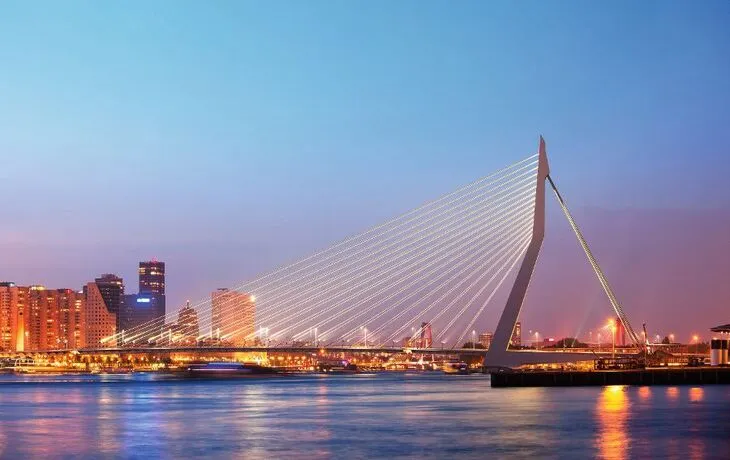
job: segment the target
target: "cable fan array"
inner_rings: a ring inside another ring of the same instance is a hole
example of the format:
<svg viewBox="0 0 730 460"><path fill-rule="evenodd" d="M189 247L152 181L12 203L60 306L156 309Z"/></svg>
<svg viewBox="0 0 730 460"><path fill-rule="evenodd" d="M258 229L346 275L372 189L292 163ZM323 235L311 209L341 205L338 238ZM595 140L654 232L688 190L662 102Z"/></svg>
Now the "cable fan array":
<svg viewBox="0 0 730 460"><path fill-rule="evenodd" d="M404 214L302 259L239 285L216 299L206 299L191 306L197 311L196 343L227 342L240 346L259 345L275 346L312 345L390 346L423 334L423 328L428 327L432 342L451 347L460 346L475 326L526 250L533 228L538 157L533 155ZM103 344L120 346L156 344L175 345L189 342L191 338L173 331L179 312L174 311L134 328L106 338Z"/></svg>

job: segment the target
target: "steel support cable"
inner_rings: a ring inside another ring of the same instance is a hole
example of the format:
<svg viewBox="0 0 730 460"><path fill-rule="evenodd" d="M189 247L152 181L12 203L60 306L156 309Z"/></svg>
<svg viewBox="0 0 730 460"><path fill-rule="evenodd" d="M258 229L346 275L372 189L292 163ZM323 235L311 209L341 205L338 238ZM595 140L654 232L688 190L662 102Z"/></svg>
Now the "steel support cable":
<svg viewBox="0 0 730 460"><path fill-rule="evenodd" d="M430 221L435 217L447 216L454 213L462 212L471 203L493 195L487 195L497 189L499 193L524 183L526 178L533 177L538 169L533 168L522 172L517 176L511 178L504 183L500 183L505 177L491 182L466 194L425 213L414 216L407 221L380 234L374 236L365 241L361 241L352 247L348 247L320 261L319 260L297 271L297 273L304 271L308 268L316 266L339 255L344 257L337 259L335 263L352 258L355 254L371 251L373 246L378 248L378 245L405 234ZM253 290L260 291L269 284L282 283L289 283L286 278L294 274L289 274L262 287L245 286ZM354 254L347 254L350 250L362 246L366 247ZM293 281L297 281L312 275L312 273L307 273ZM405 227L400 233L390 234L390 230L395 230ZM456 206L447 208L448 205L458 201ZM376 242L372 246L364 246L373 241ZM410 228L404 225L416 222ZM445 211L438 213L434 212L445 208ZM314 271L316 273L327 267ZM471 196L468 200L463 198ZM387 236L379 240L383 235ZM268 294L272 295L275 290Z"/></svg>
<svg viewBox="0 0 730 460"><path fill-rule="evenodd" d="M500 204L492 200L498 196L505 194L502 192L519 193L526 187L520 188L502 190L497 195L490 195L488 200L480 202L473 206L466 208L454 210L449 217L438 221L424 221L419 224L420 229L413 228L396 239L385 241L383 246L369 247L359 251L355 254L349 254L329 266L316 270L320 273L329 267L331 269L312 279L310 273L296 281L284 283L277 287L279 294L275 295L270 292L257 291L257 298L266 303L276 304L277 308L283 305L275 303L278 299L284 298L290 303L296 303L299 299L308 297L311 291L319 287L316 283L323 278L331 279L334 274L344 270L360 270L364 268L359 266L360 259L356 258L355 255L366 254L370 260L367 264L374 264L378 259L372 256L385 253L384 257L393 256L394 252L385 252L394 247L400 250L404 249L403 244L404 240L408 241L408 245L414 244L435 233L429 230L442 223L450 223L458 215L471 213L475 209L484 207L485 203L492 203L495 207ZM303 285L295 282L305 278L309 278ZM280 290L290 285L295 286L283 292ZM314 284L313 288L305 289L309 284ZM333 269L331 267L339 264L343 266ZM418 239L413 239L413 236L424 235ZM296 292L296 298L291 295L292 291ZM514 185L523 185L524 180ZM535 176L531 175L528 179Z"/></svg>
<svg viewBox="0 0 730 460"><path fill-rule="evenodd" d="M324 291L323 287L331 285L335 288L339 287L344 278L348 282L360 279L374 272L379 273L383 266L385 259L389 266L396 267L395 262L406 255L411 254L421 254L417 251L428 247L434 242L442 244L446 236L458 231L457 236L465 233L466 223L478 222L485 217L492 217L497 223L502 216L509 215L508 209L486 207L474 216L465 221L460 220L448 222L448 225L442 226L425 234L419 239L412 241L393 252L368 263L361 267L356 263L354 269L343 276L334 278L323 286L317 286L309 290L304 298L313 299L308 295L315 290L320 297L326 297L332 289ZM282 304L278 304L274 317L284 315L297 305L281 309ZM518 206L529 197L515 197L521 201L510 200L508 203ZM403 254L400 252L418 242L421 243L411 248ZM469 213L474 215L476 210ZM351 276L354 271L356 276Z"/></svg>
<svg viewBox="0 0 730 460"><path fill-rule="evenodd" d="M460 248L468 247L481 239L481 234L474 231L469 232L461 232L462 238L453 240L449 245L443 245L438 251L430 252L425 260L433 261L423 266L423 260L418 260L414 263L404 266L395 272L397 276L390 275L378 282L373 282L379 278L383 278L382 274L371 279L367 291L360 291L348 298L350 302L354 299L361 299L351 307L354 308L364 302L382 296L388 289L398 285L401 281L412 278L425 271L432 266L455 260L460 256L453 256L448 260L441 255ZM324 303L319 302L299 311L297 315L277 322L273 327L278 328L285 325L285 328L276 332L276 334L284 336L287 332L308 322L310 327L319 327L328 321L325 320L315 324L319 317L328 315L332 311L338 309L343 302L337 298L353 290L352 288L335 297L327 299L331 305L322 309L315 309ZM418 263L422 264L415 272L409 269ZM372 290L384 284L386 286L373 293ZM338 310L340 315L352 309ZM367 294L366 300L361 298ZM501 225L506 226L510 224L506 223ZM506 218L501 219L503 223ZM497 223L493 227L498 227ZM402 272L406 276L401 276ZM310 315L310 311L315 311Z"/></svg>
<svg viewBox="0 0 730 460"><path fill-rule="evenodd" d="M497 257L509 249L511 241L507 242L500 240L490 250L483 253L476 251L466 260L469 264L458 272L439 284L436 288L432 288L423 298L428 298L434 295L445 287L454 283L455 278L462 276L466 270L477 265L482 258L487 255L494 253L486 262L483 261L480 267L452 287L443 294L439 300L432 302L430 307L423 311L413 313L423 314L449 295L462 284L472 278L474 273L490 263ZM432 286L436 282L432 282L412 292L397 302L368 320L371 324L375 324L378 319L396 309L409 299ZM373 333L382 333L392 323L394 323L403 316L412 310L418 305L414 304L412 306L401 311L395 316L389 319L383 324L373 329ZM370 308L360 312L355 319L365 315L375 307ZM346 338L357 331L352 329L342 336ZM451 272L444 273L443 279ZM401 328L403 329L407 328L407 324ZM437 280L443 278L438 276ZM387 339L392 340L393 336ZM452 268L456 270L458 266ZM400 334L400 330L395 334Z"/></svg>
<svg viewBox="0 0 730 460"><path fill-rule="evenodd" d="M633 342L641 349L641 343L624 312L596 259L593 255L586 241L568 209L566 204L549 174L547 178L568 221L598 278L600 283L610 302L615 312L628 332Z"/></svg>
<svg viewBox="0 0 730 460"><path fill-rule="evenodd" d="M377 230L388 226L407 216L415 214L419 211L438 204L448 198L463 193L467 196L474 193L483 193L482 190L491 186L497 184L497 186L508 184L513 181L521 179L523 175L531 175L535 170L522 171L533 166L534 161L528 162L535 157L533 156L512 165L486 177L472 183L431 202L427 203L416 209L408 212L372 229L352 237L342 242L309 257L306 259L313 259L320 254L325 254L335 247L344 245L348 240L353 241ZM167 319L173 319L177 311L166 314L164 318L156 318L129 331L129 333L142 335L150 333L144 329L156 329L161 326L164 327ZM274 272L272 272L253 281L245 283L234 290L238 290L244 287L248 290L254 287L256 281L269 277ZM279 270L285 276L293 276L293 273L285 273L287 269L299 265L303 261L299 261ZM398 223L399 227L406 223L423 218L427 213L421 215L417 215L404 223ZM500 171L505 172L505 175L485 184L484 182L499 175ZM459 197L451 201L441 204L440 209L458 200L463 197ZM193 306L194 309L204 305L210 301L203 301ZM500 184L500 181L508 179L505 184ZM310 266L322 262L316 260ZM297 270L297 272L307 269L309 266ZM347 248L339 253L347 252ZM377 235L366 242L378 237ZM338 254L328 256L331 258ZM516 174L519 174L515 177L510 177ZM392 230L387 228L385 232ZM364 244L365 242L360 242L357 244ZM119 333L114 336L121 335Z"/></svg>
<svg viewBox="0 0 730 460"><path fill-rule="evenodd" d="M494 255L489 259L481 264L477 271L482 270L493 261L496 256L501 255L498 265L505 256L509 255L509 251L523 235L529 234L530 221L527 219L523 219L524 224L516 229L515 237L507 241L501 240L502 251ZM423 316L451 294L465 282L471 279L471 275L455 285L454 285L437 299L429 304L428 308L417 313ZM387 338L391 340L404 332L408 326L408 322L399 328ZM391 320L394 322L409 313L410 313L413 307L402 311ZM424 298L428 298L440 290L441 286L436 289L432 289ZM482 279L492 270L488 270L476 279L475 283ZM456 303L454 300L460 298L460 294L448 304L448 310ZM444 311L442 309L442 313L437 314L436 317L430 319L430 321L436 321ZM474 283L472 285L463 292L467 292L473 287ZM447 282L453 284L454 277Z"/></svg>
<svg viewBox="0 0 730 460"><path fill-rule="evenodd" d="M512 218L516 211L529 205L528 197L524 198L526 204L519 207L511 211L500 209L498 214L494 214L491 210L487 211L483 211L483 213L477 214L466 222L463 221L459 222L460 227L440 234L442 242L444 235L455 233L452 239L455 243L459 241L457 238L465 234L468 236L475 232L470 233L466 232L469 227L464 223L478 222L487 217L491 216L495 218L492 223L492 227L496 228L498 224ZM391 263L391 267L385 272L381 272L382 266L377 267L369 272L377 274L373 277L371 276L367 281L373 281L389 273L403 265L401 261L399 266ZM334 297L329 296L325 296L325 301L334 302L343 295L350 292L360 285L354 285L348 290L340 293ZM299 305L297 313L300 317L303 313L307 313L323 303L320 302L303 310ZM274 324L268 327L277 327L295 319L290 317L282 320ZM405 260L407 261L413 260L424 252L423 251L411 257ZM326 311L321 311L320 314L326 314ZM431 256L439 254L431 252ZM273 320L270 316L266 321ZM422 245L416 249L420 249L425 245ZM336 308L335 304L329 308ZM414 249L408 253L416 252ZM516 205L522 203L519 200ZM260 320L263 321L259 315ZM400 270L404 271L405 269Z"/></svg>
<svg viewBox="0 0 730 460"><path fill-rule="evenodd" d="M462 260L461 255L468 251L463 251L454 259L461 261L455 265L447 265L448 269L442 273L433 281L409 293L375 317L368 319L371 323L398 307L424 290L431 288L431 292L423 297L427 298L436 293L445 286L452 283L456 277L461 275L469 266L460 269L466 262L476 261L470 265L473 266L481 258L499 251L502 246L503 240L494 245L484 246L478 250L471 253L466 259ZM438 266L428 272L402 288L393 295L386 299L381 300L379 304L385 302L391 298L401 294L414 285L436 273L442 268ZM407 312L413 309L415 305L398 314L397 316L388 320L389 322L393 322ZM375 307L375 305L357 314L354 318L357 319L366 314ZM344 334L345 338L354 333L356 328L354 328ZM443 279L447 280L439 284L435 289L430 287ZM459 269L460 271L449 278L449 274Z"/></svg>
<svg viewBox="0 0 730 460"><path fill-rule="evenodd" d="M507 265L512 265L508 262L514 258L518 258L523 250L524 240L530 234L529 230L522 239L519 239L510 247L515 249L500 260L497 269L489 279L471 298L462 308L437 335L437 340L443 338L457 320L461 318L465 311L469 309L479 296L489 287L499 274ZM469 288L461 293L458 298L451 301L455 303L474 288L475 284L472 284ZM478 280L480 282L491 271L485 271L484 275ZM496 292L502 283L499 283L492 292ZM447 309L451 308L447 305Z"/></svg>
<svg viewBox="0 0 730 460"><path fill-rule="evenodd" d="M507 271L506 270L495 288L490 294L471 321L464 330L463 334L453 343L457 344L461 342L466 334L468 334L468 330L472 328L474 324L485 308L491 301L515 267L528 248L530 240L529 237L521 249L518 253L510 267ZM472 297L471 302L475 301L482 292L479 292L476 296Z"/></svg>
<svg viewBox="0 0 730 460"><path fill-rule="evenodd" d="M341 311L341 314L346 313L350 311L366 301L368 301L380 294L385 290L387 290L389 286L387 286L379 292L372 294L366 299L362 300L356 304ZM414 273L407 270L420 262L417 260L413 263L400 269L400 272L405 272L409 274L406 276L410 276ZM493 225L489 228L498 228L509 227L510 221L498 225ZM468 247L475 240L471 240L458 246L459 248ZM468 233L470 236L475 234L480 235L479 231L484 229L477 229ZM424 270L428 267L434 265L433 261L432 263L426 266L422 266L416 273ZM370 287L373 288L385 283L383 280ZM315 314L315 318L326 313L327 312L319 312ZM511 214L515 214L514 210ZM460 252L459 257L462 256ZM453 252L450 248L449 250Z"/></svg>

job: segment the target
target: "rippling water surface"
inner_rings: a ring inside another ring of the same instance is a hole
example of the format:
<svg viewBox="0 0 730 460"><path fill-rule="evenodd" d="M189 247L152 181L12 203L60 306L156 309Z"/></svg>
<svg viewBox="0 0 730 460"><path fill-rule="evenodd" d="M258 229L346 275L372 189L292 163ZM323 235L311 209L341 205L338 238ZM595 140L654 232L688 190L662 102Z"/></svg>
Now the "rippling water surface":
<svg viewBox="0 0 730 460"><path fill-rule="evenodd" d="M170 458L193 457L218 458L454 458L549 458L730 458L730 386L678 387L620 387L491 389L486 375L450 376L437 373L309 376L225 381L162 381L156 376L0 376L0 458L91 456L101 458Z"/></svg>

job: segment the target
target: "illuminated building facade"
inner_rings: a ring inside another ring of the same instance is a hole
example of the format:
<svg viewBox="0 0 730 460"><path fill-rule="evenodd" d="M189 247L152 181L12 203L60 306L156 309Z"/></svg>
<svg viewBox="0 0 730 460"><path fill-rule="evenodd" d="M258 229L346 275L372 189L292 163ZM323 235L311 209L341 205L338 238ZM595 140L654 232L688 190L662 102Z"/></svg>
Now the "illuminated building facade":
<svg viewBox="0 0 730 460"><path fill-rule="evenodd" d="M510 345L520 348L522 344L521 337L522 337L521 330L521 322L517 321L515 324L511 338L510 343Z"/></svg>
<svg viewBox="0 0 730 460"><path fill-rule="evenodd" d="M166 311L165 290L165 263L156 260L139 262L138 274L139 278L139 294L125 295L123 309L118 326L118 330L128 330L165 315Z"/></svg>
<svg viewBox="0 0 730 460"><path fill-rule="evenodd" d="M104 342L102 340L116 333L118 316L113 309L116 306L117 312L123 300L118 300L118 303L110 308L107 302L107 298L112 302L117 302L117 290L110 288L108 283L90 282L84 288L85 301L84 308L84 325L86 344L87 347L116 346L115 340Z"/></svg>
<svg viewBox="0 0 730 460"><path fill-rule="evenodd" d="M490 347L492 342L493 337L493 333L489 332L486 332L479 335L479 342L487 351Z"/></svg>
<svg viewBox="0 0 730 460"><path fill-rule="evenodd" d="M241 346L254 343L255 305L255 297L250 294L224 288L220 288L211 294L212 307L211 311L212 315L211 329L209 333L212 338L230 341L237 345Z"/></svg>
<svg viewBox="0 0 730 460"><path fill-rule="evenodd" d="M83 347L85 343L85 335L83 325L84 295L70 289L47 289L42 286L21 287L11 283L0 283L0 351L33 351Z"/></svg>
<svg viewBox="0 0 730 460"><path fill-rule="evenodd" d="M58 348L80 348L85 346L84 309L84 297L83 292L79 292L69 289L57 289L56 295L58 310Z"/></svg>
<svg viewBox="0 0 730 460"><path fill-rule="evenodd" d="M2 282L0 285L0 351L25 351L26 334L25 333L25 308L27 303L29 288L18 286L11 282Z"/></svg>
<svg viewBox="0 0 730 460"><path fill-rule="evenodd" d="M165 262L154 260L139 262L139 267L138 271L139 277L139 294L148 294L165 295Z"/></svg>

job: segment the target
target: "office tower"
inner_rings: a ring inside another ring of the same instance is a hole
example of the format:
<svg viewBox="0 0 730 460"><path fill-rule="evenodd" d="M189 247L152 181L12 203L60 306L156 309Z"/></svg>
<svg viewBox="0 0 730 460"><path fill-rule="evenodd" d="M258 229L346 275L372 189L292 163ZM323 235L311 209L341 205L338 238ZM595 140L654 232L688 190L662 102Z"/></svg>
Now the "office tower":
<svg viewBox="0 0 730 460"><path fill-rule="evenodd" d="M221 288L211 293L212 309L212 318L210 334L212 338L230 341L241 346L254 342L255 296L250 294Z"/></svg>
<svg viewBox="0 0 730 460"><path fill-rule="evenodd" d="M122 312L122 316L119 322L119 330L129 330L158 318L163 317L165 313L164 300L164 296L149 294L129 294L124 296L124 303Z"/></svg>
<svg viewBox="0 0 730 460"><path fill-rule="evenodd" d="M139 262L139 268L138 272L139 280L139 294L125 296L124 309L121 320L119 325L122 330L127 330L135 327L157 318L164 317L166 310L165 285L165 263L153 259L153 260Z"/></svg>
<svg viewBox="0 0 730 460"><path fill-rule="evenodd" d="M165 263L152 259L154 260L139 262L139 294L146 294L165 295Z"/></svg>

